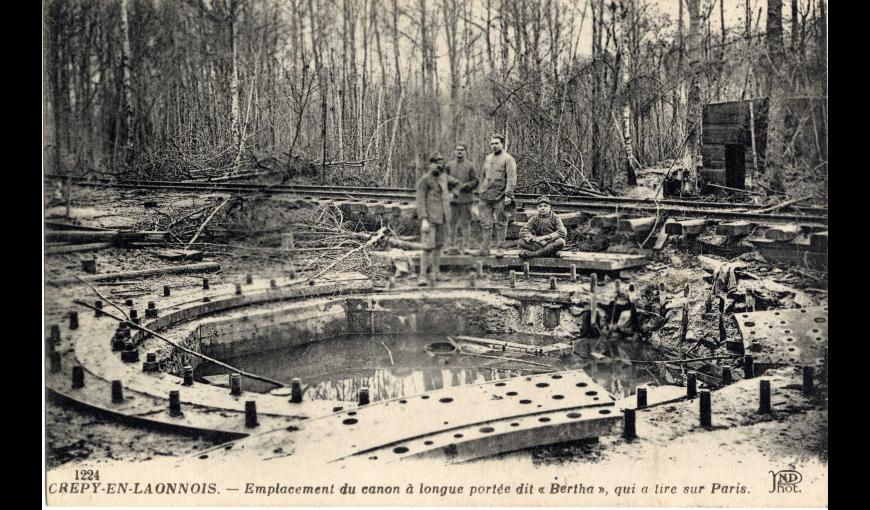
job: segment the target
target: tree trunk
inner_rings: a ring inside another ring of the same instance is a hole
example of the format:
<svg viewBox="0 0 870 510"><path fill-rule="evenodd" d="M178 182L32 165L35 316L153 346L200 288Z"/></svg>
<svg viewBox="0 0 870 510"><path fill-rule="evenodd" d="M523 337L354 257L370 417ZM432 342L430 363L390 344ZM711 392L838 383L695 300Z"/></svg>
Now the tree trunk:
<svg viewBox="0 0 870 510"><path fill-rule="evenodd" d="M321 185L326 185L326 179L327 147L327 99L329 91L328 80L324 75L325 71L321 69L321 75L320 82L321 88L320 92L321 98L321 164L320 181Z"/></svg>
<svg viewBox="0 0 870 510"><path fill-rule="evenodd" d="M783 65L784 52L782 24L782 0L767 0L767 55L765 68L766 72L766 94L769 99L768 128L768 140L766 151L765 171L767 175L768 187L776 191L784 191L784 166L785 112L784 97L785 93L784 70L779 68Z"/></svg>
<svg viewBox="0 0 870 510"><path fill-rule="evenodd" d="M697 178L697 164L700 158L701 124L702 117L701 90L699 79L701 52L701 44L700 37L701 23L700 0L687 0L687 6L689 14L689 31L687 41L689 65L689 71L688 92L686 110L686 140L683 155L683 168L689 171L688 192L694 192Z"/></svg>
<svg viewBox="0 0 870 510"><path fill-rule="evenodd" d="M135 127L134 120L132 87L131 82L131 53L130 36L128 18L128 4L127 0L121 0L122 55L122 86L125 105L126 130L125 145L125 160L128 165L132 165L134 160L134 135Z"/></svg>
<svg viewBox="0 0 870 510"><path fill-rule="evenodd" d="M237 25L236 14L238 5L237 0L230 0L230 11L227 19L230 42L231 61L230 64L230 93L231 99L230 118L230 122L232 142L234 146L238 146L242 143L240 125L240 90L238 72L238 60Z"/></svg>

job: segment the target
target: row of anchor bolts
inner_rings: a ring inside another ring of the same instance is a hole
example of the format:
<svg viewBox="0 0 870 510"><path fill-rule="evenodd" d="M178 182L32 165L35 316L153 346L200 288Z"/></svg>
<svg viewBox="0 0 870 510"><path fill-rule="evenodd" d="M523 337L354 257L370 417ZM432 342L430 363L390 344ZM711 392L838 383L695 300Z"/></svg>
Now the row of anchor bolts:
<svg viewBox="0 0 870 510"><path fill-rule="evenodd" d="M711 394L709 390L697 390L697 374L690 371L687 375L687 392L686 397L690 399L700 396L699 405L699 417L701 427L712 428L712 415ZM636 430L636 410L644 408L648 406L647 393L647 388L638 386L636 394L637 404L635 409L624 409L624 420L623 437L627 439L633 439L637 437ZM771 380L762 378L759 382L759 404L758 413L763 414L772 414L771 393ZM802 393L806 396L812 395L815 389L814 382L814 369L810 366L803 366L802 371ZM730 369L726 369L728 376L729 381L733 381L731 377Z"/></svg>
<svg viewBox="0 0 870 510"><path fill-rule="evenodd" d="M176 417L182 415L180 403L180 394L177 389L169 392L169 402L170 416ZM77 365L72 368L72 389L79 389L85 387L85 378L83 366ZM303 395L300 378L293 378L291 384L291 403L302 403ZM252 427L257 425L255 401L246 401L245 405L246 417L246 426ZM111 384L112 398L113 403L122 403L124 399L123 394L123 386L121 380L113 380ZM241 374L235 373L230 375L230 395L242 396L241 381ZM370 397L369 388L365 387L359 390L358 397L358 404L362 406L370 404ZM183 368L184 378L182 385L187 386L193 386L193 369L188 365ZM148 362L156 363L156 354L148 352ZM60 362L58 358L58 371Z"/></svg>

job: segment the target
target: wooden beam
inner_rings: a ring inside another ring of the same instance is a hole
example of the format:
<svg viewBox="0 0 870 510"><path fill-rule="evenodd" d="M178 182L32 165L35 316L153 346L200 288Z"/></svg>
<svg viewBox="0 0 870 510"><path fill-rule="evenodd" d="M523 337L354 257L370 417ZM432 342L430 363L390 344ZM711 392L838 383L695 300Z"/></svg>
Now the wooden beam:
<svg viewBox="0 0 870 510"><path fill-rule="evenodd" d="M106 242L115 240L119 234L117 231L78 231L67 230L63 231L50 231L46 232L45 237L46 242L62 241L63 242L96 242L101 241Z"/></svg>
<svg viewBox="0 0 870 510"><path fill-rule="evenodd" d="M80 279L87 281L103 281L129 279L132 278L196 272L210 272L220 270L220 264L213 262L203 262L205 263L171 266L142 270L137 270L84 276ZM75 278L65 278L46 282L52 285L62 285L79 282L79 280Z"/></svg>
<svg viewBox="0 0 870 510"><path fill-rule="evenodd" d="M776 241L791 241L800 234L801 230L797 224L787 224L783 225L770 226L765 233L765 238Z"/></svg>
<svg viewBox="0 0 870 510"><path fill-rule="evenodd" d="M57 246L45 247L45 255L55 254L72 253L80 252L94 251L111 247L113 244L110 242L102 242L100 243L78 244Z"/></svg>
<svg viewBox="0 0 870 510"><path fill-rule="evenodd" d="M603 228L614 227L618 226L621 215L617 213L610 214L602 215L592 217L590 224L594 228Z"/></svg>
<svg viewBox="0 0 870 510"><path fill-rule="evenodd" d="M707 221L702 219L698 219L694 220L687 220L672 222L665 225L666 233L670 235L688 235L699 234L703 232L706 226Z"/></svg>
<svg viewBox="0 0 870 510"><path fill-rule="evenodd" d="M655 217L644 217L642 218L620 219L618 225L619 225L618 229L619 231L639 233L640 232L648 232L652 230L656 222L657 218Z"/></svg>
<svg viewBox="0 0 870 510"><path fill-rule="evenodd" d="M644 255L621 254L616 253L576 252L563 252L561 257L521 259L518 256L518 250L506 250L503 256L482 257L467 255L442 255L440 262L442 267L474 267L477 262L482 262L484 266L496 269L521 268L524 262L528 262L530 267L537 268L569 270L571 265L576 265L578 270L611 271L617 271L646 265L647 261ZM391 250L386 252L371 252L370 256L381 264L392 266L397 261L412 261L415 266L419 266L420 251Z"/></svg>
<svg viewBox="0 0 870 510"><path fill-rule="evenodd" d="M755 225L753 223L742 221L736 221L732 222L724 222L717 225L716 229L716 233L720 235L735 236L747 235L751 233Z"/></svg>

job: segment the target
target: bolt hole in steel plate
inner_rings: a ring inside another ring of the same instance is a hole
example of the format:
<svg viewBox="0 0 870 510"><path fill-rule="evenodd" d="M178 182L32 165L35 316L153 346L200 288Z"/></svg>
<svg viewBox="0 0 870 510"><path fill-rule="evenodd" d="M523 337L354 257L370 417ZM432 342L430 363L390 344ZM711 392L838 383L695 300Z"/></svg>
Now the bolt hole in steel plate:
<svg viewBox="0 0 870 510"><path fill-rule="evenodd" d="M449 403L453 401L453 398L449 397L444 397L440 399L439 398L439 402L444 403Z"/></svg>
<svg viewBox="0 0 870 510"><path fill-rule="evenodd" d="M552 396L552 398L555 400L560 400L565 398L564 395L557 394Z"/></svg>
<svg viewBox="0 0 870 510"><path fill-rule="evenodd" d="M485 433L490 433L494 432L495 429L492 427L483 427L479 429L480 432Z"/></svg>
<svg viewBox="0 0 870 510"><path fill-rule="evenodd" d="M510 391L505 394L508 396L514 396L518 395L518 393L514 391Z"/></svg>
<svg viewBox="0 0 870 510"><path fill-rule="evenodd" d="M611 411L607 409L598 410L599 414L606 415L611 413Z"/></svg>
<svg viewBox="0 0 870 510"><path fill-rule="evenodd" d="M578 419L582 417L581 413L577 412L571 412L566 414L567 417L573 419Z"/></svg>
<svg viewBox="0 0 870 510"><path fill-rule="evenodd" d="M535 384L537 385L535 386L539 388L544 388L549 387L549 384L544 382L543 382Z"/></svg>
<svg viewBox="0 0 870 510"><path fill-rule="evenodd" d="M542 423L550 422L551 420L551 418L547 417L542 417L537 420Z"/></svg>
<svg viewBox="0 0 870 510"><path fill-rule="evenodd" d="M501 387L506 385L507 384L503 382L499 382L495 384L495 386L500 387Z"/></svg>
<svg viewBox="0 0 870 510"><path fill-rule="evenodd" d="M755 361L761 363L774 362L787 364L789 359L807 362L818 357L827 339L827 320L826 313L822 307L812 307L808 309L801 308L773 311L764 311L741 314L742 319L738 323L747 350L759 353ZM755 329L747 327L749 321L756 325ZM756 342L761 345L760 351L756 349ZM789 352L789 346L796 349Z"/></svg>
<svg viewBox="0 0 870 510"><path fill-rule="evenodd" d="M582 388L588 386L588 384L584 382L581 382L576 384L576 387Z"/></svg>
<svg viewBox="0 0 870 510"><path fill-rule="evenodd" d="M430 445L434 444L434 442L430 440L426 440L425 442L424 440L424 445L430 446Z"/></svg>
<svg viewBox="0 0 870 510"><path fill-rule="evenodd" d="M531 404L532 402L533 401L526 399L524 399L519 401L520 404Z"/></svg>
<svg viewBox="0 0 870 510"><path fill-rule="evenodd" d="M342 423L346 425L353 425L359 422L358 421L358 420L354 418L349 418L342 421Z"/></svg>
<svg viewBox="0 0 870 510"><path fill-rule="evenodd" d="M551 379L561 379L562 377L561 375L555 374L553 375L551 375Z"/></svg>
<svg viewBox="0 0 870 510"><path fill-rule="evenodd" d="M401 454L406 453L410 450L406 447L402 446L398 447L393 448L393 452L397 454Z"/></svg>
<svg viewBox="0 0 870 510"><path fill-rule="evenodd" d="M517 422L513 422L509 424L511 425L509 426L514 427L518 427L520 424Z"/></svg>

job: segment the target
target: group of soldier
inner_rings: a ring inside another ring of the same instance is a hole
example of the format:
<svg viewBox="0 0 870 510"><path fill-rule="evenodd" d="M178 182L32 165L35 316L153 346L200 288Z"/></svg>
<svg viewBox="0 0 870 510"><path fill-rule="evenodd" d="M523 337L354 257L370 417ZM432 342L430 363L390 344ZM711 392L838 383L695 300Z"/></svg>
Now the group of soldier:
<svg viewBox="0 0 870 510"><path fill-rule="evenodd" d="M460 252L471 247L473 240L471 228L476 193L477 197L477 211L482 235L478 251L478 256L489 256L493 233L496 237L496 249L504 249L509 223L516 209L514 192L517 182L517 165L515 159L504 149L505 137L495 133L490 140L491 152L484 161L482 183L472 162L467 159L467 148L465 144L456 144L455 159L445 163L444 157L437 151L430 156L428 170L416 183L416 206L421 225L421 242L423 246L418 285L425 286L440 279L440 256L446 243L451 251ZM560 218L552 212L549 197L542 196L537 199L537 211L520 230L519 257L526 258L558 256L559 250L564 247L567 232Z"/></svg>

